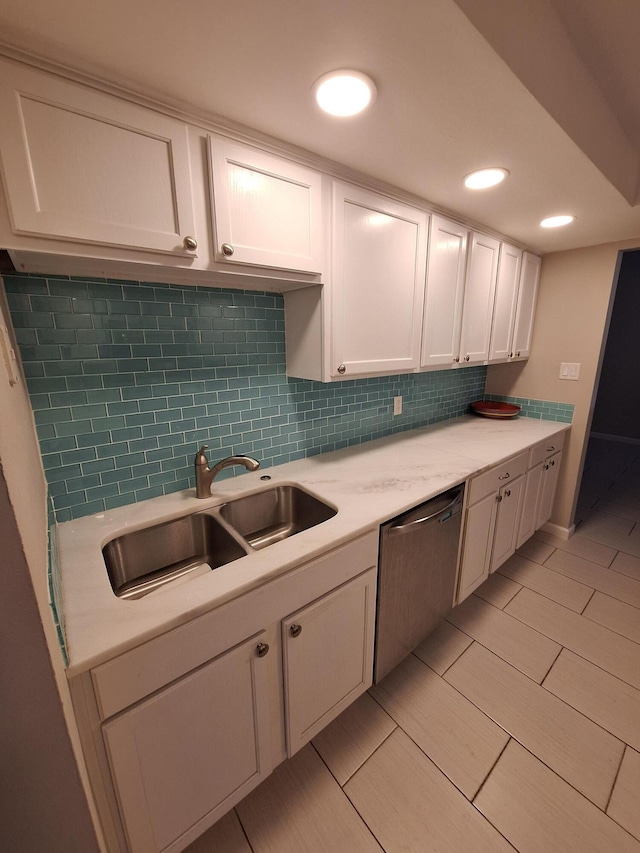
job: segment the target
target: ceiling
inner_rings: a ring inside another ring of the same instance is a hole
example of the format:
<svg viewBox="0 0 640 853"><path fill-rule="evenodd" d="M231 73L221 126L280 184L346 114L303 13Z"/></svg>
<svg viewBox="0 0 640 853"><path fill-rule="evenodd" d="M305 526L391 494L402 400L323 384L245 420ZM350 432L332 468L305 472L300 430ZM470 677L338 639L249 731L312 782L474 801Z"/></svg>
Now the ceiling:
<svg viewBox="0 0 640 853"><path fill-rule="evenodd" d="M546 252L618 240L640 239L638 176L640 172L640 53L635 42L640 29L640 4L623 0L408 0L394 4L384 0L322 0L313 4L292 0L189 0L110 0L106 3L88 3L84 0L2 0L0 30L5 43L171 103L226 118L327 157L424 198L440 208L479 222L537 251ZM375 105L359 118L337 119L320 114L310 98L310 87L321 74L344 66L370 73L379 88ZM474 194L463 187L462 178L477 167L506 166L511 176L502 186ZM552 231L538 228L541 217L564 212L576 214L574 225Z"/></svg>

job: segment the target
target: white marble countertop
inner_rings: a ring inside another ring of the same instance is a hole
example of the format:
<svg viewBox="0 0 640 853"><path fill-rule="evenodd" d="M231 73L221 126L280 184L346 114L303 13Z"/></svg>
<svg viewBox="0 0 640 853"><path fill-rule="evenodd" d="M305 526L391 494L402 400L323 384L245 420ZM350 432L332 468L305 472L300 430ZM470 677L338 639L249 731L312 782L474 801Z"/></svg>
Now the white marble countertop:
<svg viewBox="0 0 640 853"><path fill-rule="evenodd" d="M194 488L61 524L58 529L59 556L64 620L69 658L69 678L212 609L375 527L379 524L533 445L569 428L566 424L532 419L494 420L470 415L325 454L215 482L210 499L198 500ZM270 488L279 483L297 483L336 508L338 514L322 524L200 576L170 584L137 600L117 598L111 588L100 549L119 534L211 507L235 497ZM260 477L268 472L272 479L262 483Z"/></svg>

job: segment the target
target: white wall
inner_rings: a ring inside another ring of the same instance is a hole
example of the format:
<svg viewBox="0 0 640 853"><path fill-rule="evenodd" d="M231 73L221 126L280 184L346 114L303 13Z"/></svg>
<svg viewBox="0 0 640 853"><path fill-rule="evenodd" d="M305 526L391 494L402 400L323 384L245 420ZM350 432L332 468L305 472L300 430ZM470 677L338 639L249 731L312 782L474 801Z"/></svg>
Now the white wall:
<svg viewBox="0 0 640 853"><path fill-rule="evenodd" d="M575 504L592 415L592 399L599 368L619 253L640 246L640 237L636 240L549 254L543 258L531 356L527 362L492 366L488 368L486 392L575 404L575 410L551 521L565 528L572 526ZM559 379L560 362L577 362L581 364L580 380L576 382Z"/></svg>
<svg viewBox="0 0 640 853"><path fill-rule="evenodd" d="M0 355L0 533L2 572L2 594L0 598L0 679L2 686L2 711L0 728L1 786L0 848L15 853L92 853L98 846L77 762L80 752L63 664L49 602L47 576L47 522L46 487L30 404L23 380L10 387L4 361ZM7 326L9 315L0 285L0 322Z"/></svg>

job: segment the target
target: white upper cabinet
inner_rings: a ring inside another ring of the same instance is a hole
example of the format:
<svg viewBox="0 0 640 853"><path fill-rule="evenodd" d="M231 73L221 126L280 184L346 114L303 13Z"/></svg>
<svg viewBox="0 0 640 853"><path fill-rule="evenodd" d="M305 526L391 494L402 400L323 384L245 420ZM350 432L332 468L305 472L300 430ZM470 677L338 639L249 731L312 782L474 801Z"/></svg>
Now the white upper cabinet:
<svg viewBox="0 0 640 853"><path fill-rule="evenodd" d="M197 236L194 227L187 126L180 121L94 89L27 67L0 59L0 148L6 194L12 229L15 234L171 254L192 258L197 256Z"/></svg>
<svg viewBox="0 0 640 853"><path fill-rule="evenodd" d="M452 367L458 356L461 328L467 251L468 231L462 226L439 216L432 216L429 239L422 344L421 367L439 366Z"/></svg>
<svg viewBox="0 0 640 853"><path fill-rule="evenodd" d="M489 357L489 361L505 361L513 357L513 344L514 330L522 257L522 251L505 243L501 243L494 307Z"/></svg>
<svg viewBox="0 0 640 853"><path fill-rule="evenodd" d="M460 364L473 364L482 363L488 359L498 265L500 242L493 238L474 232L471 237L465 287L460 348Z"/></svg>
<svg viewBox="0 0 640 853"><path fill-rule="evenodd" d="M540 273L541 261L539 257L524 251L522 261L519 293L516 314L513 344L513 359L520 359L528 358L530 354L536 300Z"/></svg>
<svg viewBox="0 0 640 853"><path fill-rule="evenodd" d="M285 159L222 137L210 136L210 154L214 216L215 260L319 274L322 268L321 241L321 174Z"/></svg>
<svg viewBox="0 0 640 853"><path fill-rule="evenodd" d="M427 214L393 200L348 184L335 182L333 189L333 213L332 314L333 339L331 373L332 378L411 372L419 367L426 258Z"/></svg>

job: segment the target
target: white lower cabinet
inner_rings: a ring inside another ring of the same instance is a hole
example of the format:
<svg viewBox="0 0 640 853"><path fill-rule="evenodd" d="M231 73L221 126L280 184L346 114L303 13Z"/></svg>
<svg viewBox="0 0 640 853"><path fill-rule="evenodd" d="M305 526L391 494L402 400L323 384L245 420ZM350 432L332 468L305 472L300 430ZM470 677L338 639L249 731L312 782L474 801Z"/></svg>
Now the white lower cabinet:
<svg viewBox="0 0 640 853"><path fill-rule="evenodd" d="M492 492L472 506L465 509L464 526L464 535L459 577L457 599L458 604L463 600L488 577L497 508L497 493Z"/></svg>
<svg viewBox="0 0 640 853"><path fill-rule="evenodd" d="M367 573L294 614L282 623L284 665L285 705L288 756L292 755L371 685L375 615L375 573Z"/></svg>
<svg viewBox="0 0 640 853"><path fill-rule="evenodd" d="M562 453L558 452L544 463L542 471L536 519L536 530L549 520L551 516L560 468Z"/></svg>
<svg viewBox="0 0 640 853"><path fill-rule="evenodd" d="M551 517L561 462L565 432L560 432L550 440L542 442L481 474L471 478L468 484L463 523L463 533L456 602L460 603L503 563Z"/></svg>
<svg viewBox="0 0 640 853"><path fill-rule="evenodd" d="M463 540L458 582L457 603L461 602L488 577L489 573L494 570L515 551L519 520L519 513L525 481L525 473L529 459L528 450L471 479L468 485L463 524Z"/></svg>
<svg viewBox="0 0 640 853"><path fill-rule="evenodd" d="M537 530L550 519L557 486L558 477L562 459L562 449L564 441L564 434L560 434L548 442L542 442L531 449L531 456L529 469L527 470L516 547L520 547Z"/></svg>
<svg viewBox="0 0 640 853"><path fill-rule="evenodd" d="M261 782L277 764L300 748L372 684L378 533L374 530L152 640L104 662L71 680L71 693L109 853L179 853Z"/></svg>
<svg viewBox="0 0 640 853"><path fill-rule="evenodd" d="M511 556L515 553L521 507L525 483L525 476L521 475L508 485L502 487L497 497L498 508L493 543L490 571L493 572Z"/></svg>
<svg viewBox="0 0 640 853"><path fill-rule="evenodd" d="M203 828L225 813L234 803L270 773L272 768L269 738L268 682L264 648L269 651L259 635L234 648L104 725L103 730L125 829L131 850L142 853L181 849L181 835L204 821Z"/></svg>

